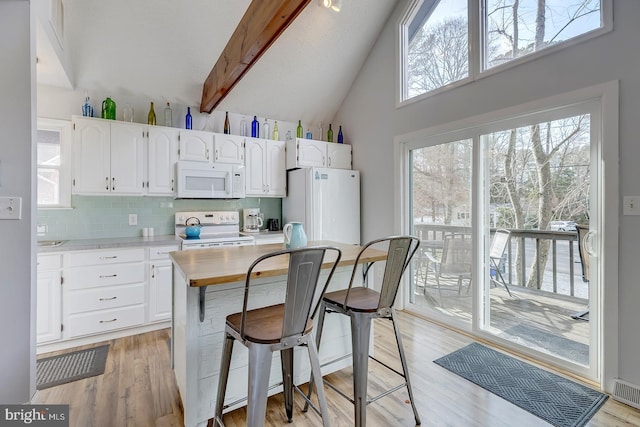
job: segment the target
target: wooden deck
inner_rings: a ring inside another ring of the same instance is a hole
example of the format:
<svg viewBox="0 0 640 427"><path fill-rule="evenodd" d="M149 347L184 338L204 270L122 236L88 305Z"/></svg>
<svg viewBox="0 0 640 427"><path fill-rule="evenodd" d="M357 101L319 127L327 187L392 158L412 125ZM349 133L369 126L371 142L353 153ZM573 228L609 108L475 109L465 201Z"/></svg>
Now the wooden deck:
<svg viewBox="0 0 640 427"><path fill-rule="evenodd" d="M490 292L490 332L504 338L584 365L588 364L589 321L572 319L571 315L585 310L587 303L585 299L563 296L549 292L539 291L510 285L511 297L503 287L492 286ZM467 284L465 280L459 295L457 281L453 279L442 279L439 293L434 279L429 276L426 288L421 281L414 294L414 303L430 310L434 310L470 324L472 304L471 294L467 292Z"/></svg>

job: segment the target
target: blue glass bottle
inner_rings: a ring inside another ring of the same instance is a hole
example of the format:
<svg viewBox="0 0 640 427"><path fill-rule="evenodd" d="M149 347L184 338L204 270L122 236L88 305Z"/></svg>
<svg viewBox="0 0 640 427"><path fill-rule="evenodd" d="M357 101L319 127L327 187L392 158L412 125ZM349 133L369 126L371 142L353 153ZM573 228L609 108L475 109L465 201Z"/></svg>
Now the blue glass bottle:
<svg viewBox="0 0 640 427"><path fill-rule="evenodd" d="M258 138L259 138L259 123L257 119L257 116L254 116L254 118L251 124L251 137Z"/></svg>
<svg viewBox="0 0 640 427"><path fill-rule="evenodd" d="M338 143L342 144L343 142L343 135L342 131L341 126L339 126L339 130L337 140Z"/></svg>
<svg viewBox="0 0 640 427"><path fill-rule="evenodd" d="M190 113L190 107L187 107L187 113L185 117L185 128L188 129L192 129L192 117Z"/></svg>
<svg viewBox="0 0 640 427"><path fill-rule="evenodd" d="M312 139L312 133L309 128L306 133L306 134L305 138L308 139Z"/></svg>

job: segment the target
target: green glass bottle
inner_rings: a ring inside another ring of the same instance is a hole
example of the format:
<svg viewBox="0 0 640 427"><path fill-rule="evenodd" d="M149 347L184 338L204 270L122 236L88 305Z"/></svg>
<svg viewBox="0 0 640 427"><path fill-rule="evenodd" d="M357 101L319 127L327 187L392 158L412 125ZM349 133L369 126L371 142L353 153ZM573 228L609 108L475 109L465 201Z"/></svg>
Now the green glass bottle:
<svg viewBox="0 0 640 427"><path fill-rule="evenodd" d="M148 115L148 124L151 125L156 125L156 115L154 111L154 103L152 102L150 102L150 109Z"/></svg>
<svg viewBox="0 0 640 427"><path fill-rule="evenodd" d="M272 139L278 141L279 139L279 133L277 121L274 121L274 126L272 134Z"/></svg>
<svg viewBox="0 0 640 427"><path fill-rule="evenodd" d="M333 125L329 124L329 128L327 134L327 142L333 142L333 135L332 126Z"/></svg>
<svg viewBox="0 0 640 427"><path fill-rule="evenodd" d="M301 124L301 120L299 120L297 128L297 138L303 138L303 128Z"/></svg>

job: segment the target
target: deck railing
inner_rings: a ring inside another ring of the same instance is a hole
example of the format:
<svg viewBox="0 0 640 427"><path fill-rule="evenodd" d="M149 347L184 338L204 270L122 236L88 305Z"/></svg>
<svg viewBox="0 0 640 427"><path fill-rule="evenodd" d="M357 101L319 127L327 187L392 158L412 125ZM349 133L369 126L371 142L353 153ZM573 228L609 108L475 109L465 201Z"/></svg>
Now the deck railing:
<svg viewBox="0 0 640 427"><path fill-rule="evenodd" d="M540 245L545 241L550 241L550 245L546 265L542 268L538 268L535 280L536 289L551 292L562 295L586 297L586 285L581 278L582 272L581 260L577 247L577 232L509 229L511 233L510 242L505 251L501 265L503 278L507 281L509 286L524 286L527 282L532 266L532 257L535 257L535 263L540 265ZM471 234L471 227L414 223L414 234L423 241L431 243L441 241L444 235L454 233ZM516 270L516 253L518 247L520 252L520 268ZM495 229L491 229L492 236Z"/></svg>

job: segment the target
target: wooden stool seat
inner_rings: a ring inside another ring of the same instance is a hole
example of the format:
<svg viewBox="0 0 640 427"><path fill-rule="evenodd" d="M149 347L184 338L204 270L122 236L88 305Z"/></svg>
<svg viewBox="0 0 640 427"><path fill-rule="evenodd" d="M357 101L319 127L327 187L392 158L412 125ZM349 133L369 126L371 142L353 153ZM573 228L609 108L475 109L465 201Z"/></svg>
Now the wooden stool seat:
<svg viewBox="0 0 640 427"><path fill-rule="evenodd" d="M246 312L245 331L245 339L252 342L264 344L272 344L280 342L282 336L284 317L284 304L280 304L252 310ZM239 333L241 328L242 312L238 312L227 316L226 325ZM313 326L313 319L308 319L305 329L304 334L311 333Z"/></svg>
<svg viewBox="0 0 640 427"><path fill-rule="evenodd" d="M346 310L351 310L359 312L373 312L377 311L378 305L380 298L380 293L371 289L363 287L354 287L349 291L348 300L348 304L346 308L344 303L347 296L348 289L327 293L325 294L324 301L334 304Z"/></svg>

